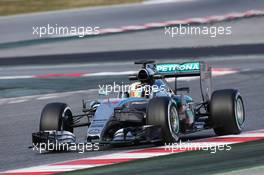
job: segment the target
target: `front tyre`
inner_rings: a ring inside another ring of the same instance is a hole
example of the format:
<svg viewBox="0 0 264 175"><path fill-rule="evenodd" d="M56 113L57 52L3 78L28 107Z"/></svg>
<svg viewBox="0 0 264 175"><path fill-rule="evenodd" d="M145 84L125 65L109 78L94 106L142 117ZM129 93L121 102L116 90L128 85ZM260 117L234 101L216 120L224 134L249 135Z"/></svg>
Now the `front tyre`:
<svg viewBox="0 0 264 175"><path fill-rule="evenodd" d="M177 142L179 138L180 128L180 124L179 117L176 105L174 101L171 98L167 97L158 97L151 99L148 104L147 111L147 124L150 125L160 126L162 130L162 142L165 143L172 143Z"/></svg>
<svg viewBox="0 0 264 175"><path fill-rule="evenodd" d="M232 89L224 89L226 90L221 90L215 91L212 95L210 104L210 108L211 118L213 122L214 126L213 128L216 134L219 135L237 134L241 133L245 120L245 112L243 100L238 90Z"/></svg>
<svg viewBox="0 0 264 175"><path fill-rule="evenodd" d="M57 131L68 131L72 133L73 133L73 129L72 125L73 121L72 113L68 105L64 103L48 103L43 109L41 114L40 123L40 128L39 126L40 131L54 130Z"/></svg>

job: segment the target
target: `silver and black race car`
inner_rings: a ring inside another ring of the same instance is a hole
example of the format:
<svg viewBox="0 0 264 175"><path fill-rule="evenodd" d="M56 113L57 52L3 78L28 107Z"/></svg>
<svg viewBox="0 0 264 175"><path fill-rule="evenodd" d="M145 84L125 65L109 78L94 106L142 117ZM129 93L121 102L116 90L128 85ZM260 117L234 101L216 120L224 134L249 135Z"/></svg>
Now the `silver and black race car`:
<svg viewBox="0 0 264 175"><path fill-rule="evenodd" d="M87 126L87 142L107 144L124 143L134 144L143 143L170 143L177 142L182 135L206 129L213 129L217 135L237 134L241 132L245 121L245 112L242 98L237 89L224 89L211 92L211 67L207 64L203 62L165 63L156 64L152 61L141 61L135 63L143 65L136 75L129 75L129 79L133 82L127 91L120 91L115 98L109 98L106 93L106 98L101 100L96 100L91 102L83 101L83 114L74 115L68 105L64 103L51 103L46 105L42 111L40 120L39 131L32 134L32 140L34 145L38 145L42 143L52 142L75 143L76 139L74 133L74 128L79 127ZM189 87L177 87L177 79L181 77L199 77L199 83L202 100L201 102L194 102L191 96L185 95L189 91ZM168 78L175 78L174 88L171 88L166 80ZM86 122L81 122L81 120L86 119Z"/></svg>

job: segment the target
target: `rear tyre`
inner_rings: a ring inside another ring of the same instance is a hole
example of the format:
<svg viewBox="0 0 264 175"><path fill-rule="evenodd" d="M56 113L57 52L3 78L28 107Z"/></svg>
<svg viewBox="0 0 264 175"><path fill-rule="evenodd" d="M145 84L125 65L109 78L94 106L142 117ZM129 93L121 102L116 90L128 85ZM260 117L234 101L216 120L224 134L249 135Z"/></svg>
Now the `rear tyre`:
<svg viewBox="0 0 264 175"><path fill-rule="evenodd" d="M211 116L214 126L213 128L216 134L219 135L238 134L241 132L244 125L245 119L245 111L244 107L243 100L238 90L232 89L224 89L226 90L221 90L215 91L212 95L210 105L210 110Z"/></svg>
<svg viewBox="0 0 264 175"><path fill-rule="evenodd" d="M64 103L48 103L43 109L41 114L40 123L40 128L39 126L40 131L53 130L60 131L65 130L63 131L68 131L73 133L73 129L72 125L73 121L72 113L68 105Z"/></svg>
<svg viewBox="0 0 264 175"><path fill-rule="evenodd" d="M162 130L162 142L165 143L172 143L177 142L179 138L180 128L180 124L179 117L177 109L175 102L173 102L171 98L167 97L157 97L152 99L151 99L148 104L147 111L147 124L150 125L160 126Z"/></svg>

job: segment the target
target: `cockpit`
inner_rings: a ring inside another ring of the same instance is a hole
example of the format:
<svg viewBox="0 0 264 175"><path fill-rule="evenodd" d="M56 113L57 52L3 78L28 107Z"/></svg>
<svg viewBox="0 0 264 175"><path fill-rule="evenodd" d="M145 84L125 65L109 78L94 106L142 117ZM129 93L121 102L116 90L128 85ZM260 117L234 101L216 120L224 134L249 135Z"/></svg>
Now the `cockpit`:
<svg viewBox="0 0 264 175"><path fill-rule="evenodd" d="M142 98L148 98L156 96L156 95L161 96L167 96L169 92L170 94L173 93L173 92L163 80L157 79L159 80L155 80L153 84L148 84L139 82L135 82L130 85L127 95L129 96L127 97Z"/></svg>

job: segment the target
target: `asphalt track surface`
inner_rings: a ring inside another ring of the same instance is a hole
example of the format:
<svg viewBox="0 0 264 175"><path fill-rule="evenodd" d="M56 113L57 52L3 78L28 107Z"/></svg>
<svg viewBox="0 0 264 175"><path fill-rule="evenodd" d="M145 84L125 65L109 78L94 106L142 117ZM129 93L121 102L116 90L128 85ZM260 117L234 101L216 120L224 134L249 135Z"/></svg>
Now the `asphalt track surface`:
<svg viewBox="0 0 264 175"><path fill-rule="evenodd" d="M260 9L264 7L264 2L261 0L218 0L201 0L197 1L182 1L174 3L153 4L141 5L143 4L128 5L114 6L110 8L101 7L99 8L85 8L82 10L69 10L58 12L51 12L16 16L6 17L0 17L1 34L0 39L1 43L3 43L33 39L37 39L37 36L32 35L33 30L32 29L33 26L45 26L49 24L53 25L58 24L58 26L62 25L77 26L99 26L102 28L121 27L119 26L142 24L150 22L161 22L167 20L178 20L193 17L202 17L214 15L219 15L232 12L243 11L254 9Z"/></svg>
<svg viewBox="0 0 264 175"><path fill-rule="evenodd" d="M209 56L221 56L251 54L263 54L264 40L264 16L224 22L214 24L213 26L232 27L232 35L218 35L214 38L207 35L178 35L173 38L164 34L164 28L152 30L127 33L103 36L88 38L73 40L53 42L41 43L37 42L31 45L24 46L22 45L18 47L6 49L1 49L0 56L0 64L4 65L25 64L57 64L62 62L64 63L97 62L129 60L154 58L163 59L194 57ZM210 27L212 24L206 26Z"/></svg>
<svg viewBox="0 0 264 175"><path fill-rule="evenodd" d="M50 99L33 99L29 101L7 104L1 104L0 109L1 113L0 117L1 121L0 125L1 137L0 157L1 165L1 171L16 168L21 168L27 166L40 165L54 162L67 160L84 157L91 157L97 155L107 154L110 151L88 152L81 154L75 152L67 153L60 153L40 154L27 148L31 143L31 133L38 130L38 125L40 113L42 108L47 102L62 101L70 104L74 112L80 112L81 98L94 99L99 97L95 92L88 93L78 93L67 96ZM263 89L264 79L263 75L264 71L264 61L261 59L254 59L253 55L250 59L233 59L213 60L208 62L217 67L232 67L251 68L251 71L234 74L215 78L213 82L215 89L230 88L235 88L239 89L244 98L245 102L247 118L245 130L252 130L264 128L263 120L264 116L263 100L264 96ZM191 86L191 95L193 95L195 99L199 99L198 81L191 81L186 84ZM214 133L210 130L204 132L198 133L191 137L189 137L190 139L214 136ZM85 139L86 128L76 130L81 141ZM104 66L99 64L98 68L102 68ZM117 151L121 149L111 150L112 151ZM119 70L116 66L115 70ZM125 149L132 149L130 148L122 148Z"/></svg>

